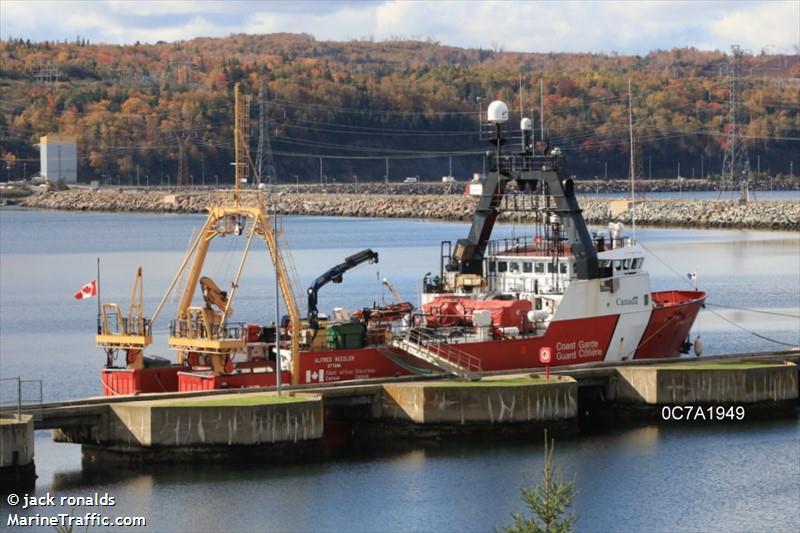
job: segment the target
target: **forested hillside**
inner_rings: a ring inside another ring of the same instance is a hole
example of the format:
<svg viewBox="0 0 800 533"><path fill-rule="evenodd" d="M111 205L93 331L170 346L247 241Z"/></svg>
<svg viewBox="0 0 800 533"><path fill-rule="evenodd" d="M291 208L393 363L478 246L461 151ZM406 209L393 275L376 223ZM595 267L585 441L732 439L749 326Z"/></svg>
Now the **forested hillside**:
<svg viewBox="0 0 800 533"><path fill-rule="evenodd" d="M686 49L653 52L643 57L593 54L540 54L454 48L430 42L320 42L308 35L274 34L270 35L235 35L222 39L201 38L183 42L125 46L89 44L80 39L69 43L33 43L13 38L0 42L0 154L7 162L0 179L15 178L38 171L38 136L56 132L78 136L80 180L129 181L137 172L151 183L175 181L181 144L186 146L189 172L195 183L231 182L232 87L239 81L244 92L253 95L253 156L256 152L259 84L263 81L269 91L268 120L279 181L317 181L321 173L330 181L383 179L388 156L390 180L400 180L409 174L432 180L448 173L448 154L453 154L454 175L462 179L481 169L483 144L478 139L478 108L499 97L512 108L512 124L518 124L520 74L525 112L539 127L539 83L543 80L545 128L551 143L568 153L572 171L580 177L604 176L626 176L628 163L628 79L632 84L634 120L641 147L643 177L675 177L680 162L682 176L719 173L724 149L729 92L726 54ZM800 131L800 60L797 55L744 55L742 67L742 116L751 166L788 175L791 157L797 174Z"/></svg>

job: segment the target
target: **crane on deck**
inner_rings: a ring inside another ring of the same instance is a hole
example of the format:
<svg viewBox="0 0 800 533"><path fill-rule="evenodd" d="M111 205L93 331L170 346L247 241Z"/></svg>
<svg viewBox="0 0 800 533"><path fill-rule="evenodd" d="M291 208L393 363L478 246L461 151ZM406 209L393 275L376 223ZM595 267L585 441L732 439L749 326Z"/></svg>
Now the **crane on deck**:
<svg viewBox="0 0 800 533"><path fill-rule="evenodd" d="M319 289L330 282L337 283L341 283L343 279L343 274L349 270L365 262L374 263L378 262L378 253L370 249L366 249L347 257L343 262L333 267L318 277L307 290L308 300L308 315L307 319L310 328L314 330L319 328L318 318L317 297Z"/></svg>
<svg viewBox="0 0 800 533"><path fill-rule="evenodd" d="M143 309L142 302L143 290L142 267L139 265L134 281L127 315L123 315L120 306L115 303L105 303L101 305L100 315L98 319L98 330L95 343L107 353L107 367L113 366L114 355L120 350L124 350L126 355L126 366L130 369L144 368L144 348L152 343L151 324L149 320L143 316Z"/></svg>

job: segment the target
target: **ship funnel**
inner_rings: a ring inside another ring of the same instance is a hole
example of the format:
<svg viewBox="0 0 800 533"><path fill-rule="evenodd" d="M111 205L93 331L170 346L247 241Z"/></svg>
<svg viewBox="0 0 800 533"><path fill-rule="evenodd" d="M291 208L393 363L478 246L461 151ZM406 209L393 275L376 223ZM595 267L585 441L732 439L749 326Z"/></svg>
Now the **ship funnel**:
<svg viewBox="0 0 800 533"><path fill-rule="evenodd" d="M499 100L494 100L488 107L487 116L489 123L500 124L508 122L508 108L506 104Z"/></svg>

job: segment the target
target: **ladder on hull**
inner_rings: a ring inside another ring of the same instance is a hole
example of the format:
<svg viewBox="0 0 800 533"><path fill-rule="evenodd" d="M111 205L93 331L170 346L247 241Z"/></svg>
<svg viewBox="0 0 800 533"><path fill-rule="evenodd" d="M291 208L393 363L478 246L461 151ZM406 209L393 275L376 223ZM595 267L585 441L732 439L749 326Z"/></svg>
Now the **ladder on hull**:
<svg viewBox="0 0 800 533"><path fill-rule="evenodd" d="M391 340L391 345L396 348L427 362L447 372L467 380L480 380L479 374L482 370L480 359L470 354L436 338L418 329L411 329L404 337L396 337Z"/></svg>

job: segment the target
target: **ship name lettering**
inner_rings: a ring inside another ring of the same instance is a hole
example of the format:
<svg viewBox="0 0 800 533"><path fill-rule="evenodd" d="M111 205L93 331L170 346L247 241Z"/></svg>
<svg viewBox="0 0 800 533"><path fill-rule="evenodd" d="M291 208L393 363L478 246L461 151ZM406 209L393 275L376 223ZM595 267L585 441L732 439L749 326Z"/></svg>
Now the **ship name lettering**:
<svg viewBox="0 0 800 533"><path fill-rule="evenodd" d="M616 299L616 304L620 306L633 305L638 305L638 296L633 296L635 297L627 298L621 298L621 297Z"/></svg>
<svg viewBox="0 0 800 533"><path fill-rule="evenodd" d="M355 356L351 355L343 355L341 356L337 356L333 359L338 362L351 362L355 360Z"/></svg>

